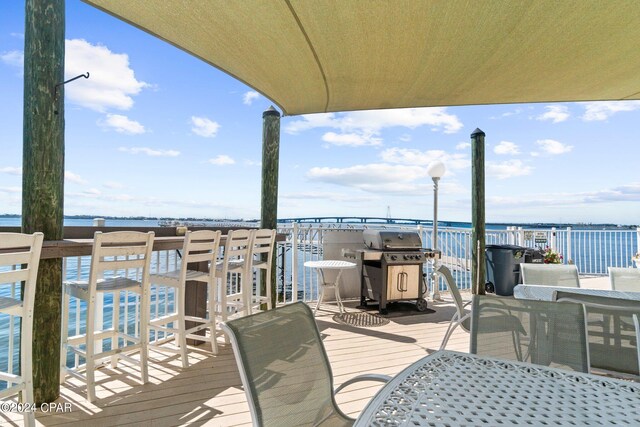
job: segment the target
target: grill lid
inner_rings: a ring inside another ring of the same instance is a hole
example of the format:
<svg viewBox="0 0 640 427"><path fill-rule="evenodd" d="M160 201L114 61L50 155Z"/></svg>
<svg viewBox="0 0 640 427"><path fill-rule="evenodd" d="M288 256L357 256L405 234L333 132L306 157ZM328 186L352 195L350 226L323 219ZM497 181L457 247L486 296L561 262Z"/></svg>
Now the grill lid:
<svg viewBox="0 0 640 427"><path fill-rule="evenodd" d="M419 234L416 232L409 232L382 230L364 230L363 233L364 242L367 248L381 250L417 250L422 248L422 243Z"/></svg>

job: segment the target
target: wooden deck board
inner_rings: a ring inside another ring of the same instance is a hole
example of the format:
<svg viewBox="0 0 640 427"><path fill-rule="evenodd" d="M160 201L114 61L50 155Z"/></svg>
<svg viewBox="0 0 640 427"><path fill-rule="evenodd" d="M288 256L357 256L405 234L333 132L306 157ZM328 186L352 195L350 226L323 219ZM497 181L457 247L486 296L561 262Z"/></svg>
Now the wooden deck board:
<svg viewBox="0 0 640 427"><path fill-rule="evenodd" d="M97 401L92 405L85 400L86 387L79 381L70 378L62 387L59 403L71 403L72 411L67 413L37 413L37 424L47 426L160 426L194 425L217 426L251 426L251 418L230 345L221 344L219 353L216 357L206 351L207 346L190 348L190 367L183 371L177 356L153 353L149 366L150 383L141 385L137 368L123 363L116 369L105 367L98 371ZM388 325L366 328L360 328L337 323L332 319L337 310L333 304L323 305L316 318L331 364L336 386L356 375L366 373L396 374L408 365L438 348L455 308L451 302L428 304L436 312L389 319ZM349 415L355 417L380 387L379 383L365 382L351 385L336 397L342 410ZM446 347L451 350L468 351L469 334L457 328ZM22 417L15 414L0 414L0 425L22 425Z"/></svg>

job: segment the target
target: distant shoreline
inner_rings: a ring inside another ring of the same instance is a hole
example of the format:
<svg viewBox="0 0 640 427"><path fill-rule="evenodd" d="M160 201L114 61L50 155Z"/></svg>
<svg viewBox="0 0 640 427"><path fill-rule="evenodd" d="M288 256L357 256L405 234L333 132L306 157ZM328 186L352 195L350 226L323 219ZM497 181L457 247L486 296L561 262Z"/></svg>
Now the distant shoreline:
<svg viewBox="0 0 640 427"><path fill-rule="evenodd" d="M115 216L83 215L65 215L63 219L91 220L97 218L103 218L107 220L156 221L191 221L218 222L222 223L237 222L250 223L259 222L259 219L248 219L238 218L234 219L224 218L208 218L186 217L174 218L176 217L156 217L134 216L127 217ZM573 227L571 228L599 229L603 228L614 229L635 229L639 225L625 224L601 223L523 223L502 222L498 223L487 223L487 225L498 226L515 226L529 228L543 228L547 229L553 227L560 228ZM467 227L471 225L469 222L440 220L438 223L442 226L447 226L454 227L458 226ZM20 218L22 215L14 214L0 214L0 219L5 218ZM319 222L318 224L330 224L330 222ZM344 222L344 224L353 224L358 222ZM373 222L369 225L377 225L378 223ZM303 224L310 224L308 221Z"/></svg>

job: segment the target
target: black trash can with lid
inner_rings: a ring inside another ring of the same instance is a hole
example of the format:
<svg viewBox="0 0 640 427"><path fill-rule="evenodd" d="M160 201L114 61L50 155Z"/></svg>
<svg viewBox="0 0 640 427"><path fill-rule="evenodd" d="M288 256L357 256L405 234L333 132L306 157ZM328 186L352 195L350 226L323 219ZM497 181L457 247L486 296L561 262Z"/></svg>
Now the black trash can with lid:
<svg viewBox="0 0 640 427"><path fill-rule="evenodd" d="M513 295L513 290L520 280L520 263L525 262L525 256L527 253L527 248L514 245L486 245L486 273L487 279L486 288L490 291L495 291L496 295L505 296L509 296Z"/></svg>

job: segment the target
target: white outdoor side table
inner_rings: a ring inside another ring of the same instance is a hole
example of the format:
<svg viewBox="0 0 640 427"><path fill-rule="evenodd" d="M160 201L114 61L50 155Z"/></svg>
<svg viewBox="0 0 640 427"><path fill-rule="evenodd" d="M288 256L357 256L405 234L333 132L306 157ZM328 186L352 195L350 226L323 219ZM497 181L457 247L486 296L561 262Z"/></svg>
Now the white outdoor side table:
<svg viewBox="0 0 640 427"><path fill-rule="evenodd" d="M341 315L344 310L339 291L339 283L342 272L345 269L357 267L355 263L341 260L321 260L319 261L308 261L304 263L304 267L315 268L318 275L319 288L320 294L316 305L313 312L314 312L314 317L324 297L326 287L327 288L334 288L337 304ZM324 274L324 270L338 270L337 276L334 282L326 282Z"/></svg>

